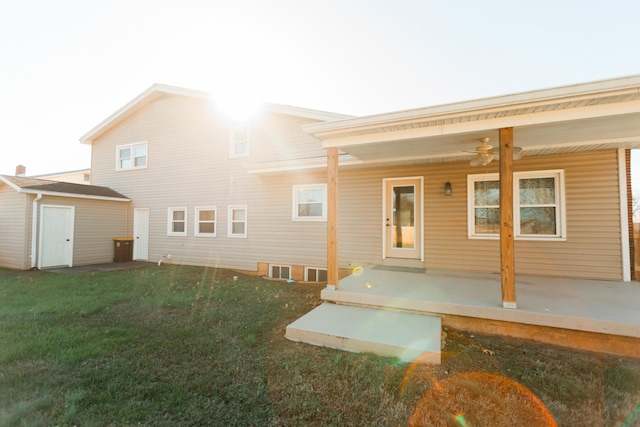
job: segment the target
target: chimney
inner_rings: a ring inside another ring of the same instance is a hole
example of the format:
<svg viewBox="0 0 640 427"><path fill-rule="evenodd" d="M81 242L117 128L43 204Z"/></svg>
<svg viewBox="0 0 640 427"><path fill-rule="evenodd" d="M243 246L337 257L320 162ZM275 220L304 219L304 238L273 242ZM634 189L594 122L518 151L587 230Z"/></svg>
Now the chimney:
<svg viewBox="0 0 640 427"><path fill-rule="evenodd" d="M22 165L18 165L17 167L16 165L15 176L20 177L25 177L26 173L26 167Z"/></svg>

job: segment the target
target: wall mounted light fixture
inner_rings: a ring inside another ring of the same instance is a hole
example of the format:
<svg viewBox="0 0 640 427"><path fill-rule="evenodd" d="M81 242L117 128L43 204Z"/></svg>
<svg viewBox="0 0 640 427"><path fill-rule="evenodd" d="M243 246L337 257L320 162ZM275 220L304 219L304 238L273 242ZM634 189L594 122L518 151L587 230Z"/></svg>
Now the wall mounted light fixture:
<svg viewBox="0 0 640 427"><path fill-rule="evenodd" d="M445 196L451 196L452 194L452 186L450 182L448 181L447 181L444 186L444 192Z"/></svg>

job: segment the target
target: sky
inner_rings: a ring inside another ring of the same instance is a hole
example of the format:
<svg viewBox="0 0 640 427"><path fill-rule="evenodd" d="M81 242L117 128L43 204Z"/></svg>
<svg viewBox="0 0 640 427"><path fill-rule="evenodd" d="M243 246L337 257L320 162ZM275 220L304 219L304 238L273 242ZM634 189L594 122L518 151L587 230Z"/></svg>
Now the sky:
<svg viewBox="0 0 640 427"><path fill-rule="evenodd" d="M355 115L376 114L640 74L640 3L636 0L415 0L123 0L0 0L0 174L14 175L16 164L26 165L28 176L90 168L90 147L80 144L79 138L153 84L159 83L212 92L212 97L221 102L232 99L249 102L270 102Z"/></svg>

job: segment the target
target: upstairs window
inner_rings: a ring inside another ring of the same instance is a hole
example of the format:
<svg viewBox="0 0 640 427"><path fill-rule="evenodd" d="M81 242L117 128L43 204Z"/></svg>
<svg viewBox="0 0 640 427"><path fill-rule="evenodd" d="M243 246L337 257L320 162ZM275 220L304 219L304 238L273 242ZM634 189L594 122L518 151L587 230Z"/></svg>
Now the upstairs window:
<svg viewBox="0 0 640 427"><path fill-rule="evenodd" d="M205 207L201 208L195 208L195 236L212 237L216 237L216 214L217 210L216 207Z"/></svg>
<svg viewBox="0 0 640 427"><path fill-rule="evenodd" d="M168 208L167 235L172 236L187 236L187 208Z"/></svg>
<svg viewBox="0 0 640 427"><path fill-rule="evenodd" d="M551 170L549 171L515 172L513 176L514 188L513 200L514 208L514 226L515 238L521 240L566 240L566 225L564 191L564 170ZM470 238L498 238L500 230L499 186L499 174L494 174L468 175L468 234Z"/></svg>
<svg viewBox="0 0 640 427"><path fill-rule="evenodd" d="M147 142L140 143L121 145L116 147L116 170L142 169L147 167Z"/></svg>
<svg viewBox="0 0 640 427"><path fill-rule="evenodd" d="M326 184L319 184L315 185L293 185L293 211L292 216L293 220L316 221L326 220L327 216L327 188Z"/></svg>
<svg viewBox="0 0 640 427"><path fill-rule="evenodd" d="M231 158L248 156L249 152L249 132L247 126L235 126L231 128L230 135L230 156Z"/></svg>

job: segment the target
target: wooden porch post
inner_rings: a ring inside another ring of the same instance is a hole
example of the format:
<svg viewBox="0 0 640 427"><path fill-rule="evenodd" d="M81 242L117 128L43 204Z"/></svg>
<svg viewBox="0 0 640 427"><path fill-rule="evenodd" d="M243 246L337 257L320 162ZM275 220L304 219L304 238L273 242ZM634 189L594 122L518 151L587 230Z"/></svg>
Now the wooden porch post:
<svg viewBox="0 0 640 427"><path fill-rule="evenodd" d="M513 208L513 127L499 129L499 157L500 203L500 248L501 270L502 299L504 308L517 308L515 286L514 237Z"/></svg>
<svg viewBox="0 0 640 427"><path fill-rule="evenodd" d="M338 148L334 147L328 149L327 158L327 190L328 194L327 201L327 275L328 287L333 287L333 289L338 289L338 282L339 278L338 267Z"/></svg>

